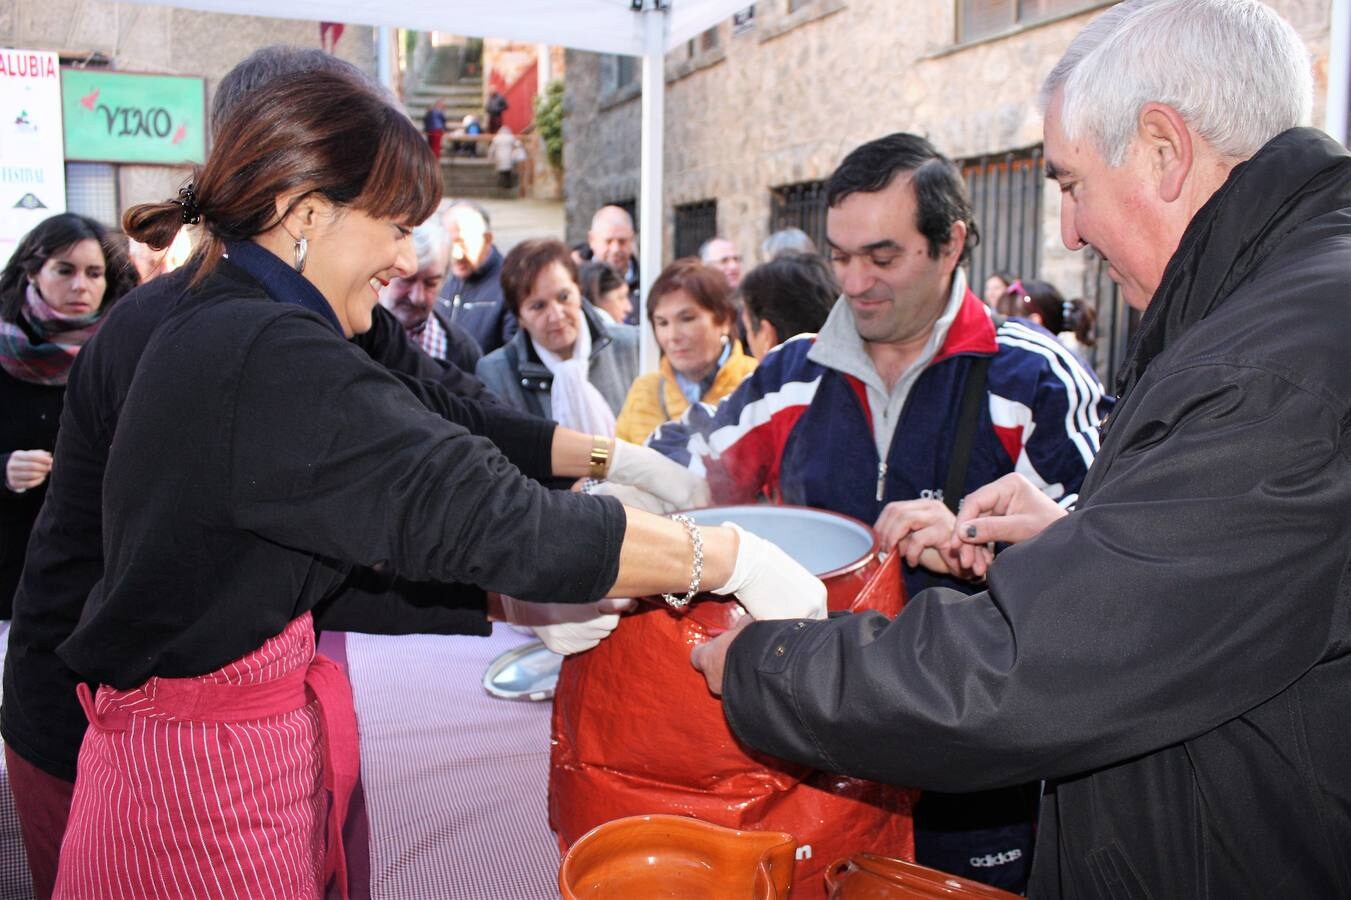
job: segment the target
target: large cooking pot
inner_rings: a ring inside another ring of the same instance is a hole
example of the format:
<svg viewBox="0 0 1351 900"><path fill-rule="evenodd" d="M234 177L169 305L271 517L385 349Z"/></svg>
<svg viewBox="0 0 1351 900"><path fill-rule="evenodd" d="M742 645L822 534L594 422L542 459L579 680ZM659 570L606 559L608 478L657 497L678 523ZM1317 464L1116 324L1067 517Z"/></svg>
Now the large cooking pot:
<svg viewBox="0 0 1351 900"><path fill-rule="evenodd" d="M688 661L691 647L725 631L745 613L733 599L702 594L683 611L657 601L643 604L594 649L564 660L554 702L549 819L564 849L596 826L619 817L659 813L689 815L733 829L785 831L798 838L793 897L824 897L823 876L827 862L862 850L901 856L914 855L910 812L916 793L905 789L819 772L754 752L739 743L728 728L720 703ZM716 525L729 520L776 543L825 580L832 611L873 609L890 616L899 612L905 596L895 553L879 563L872 529L855 519L819 510L761 505L711 508L692 513L701 525Z"/></svg>
<svg viewBox="0 0 1351 900"><path fill-rule="evenodd" d="M746 831L726 828L684 816L650 815L628 817L604 823L586 834L569 849L560 868L559 883L562 900L620 900L624 898L669 898L673 900L782 900L788 896L796 843L792 835L780 832Z"/></svg>

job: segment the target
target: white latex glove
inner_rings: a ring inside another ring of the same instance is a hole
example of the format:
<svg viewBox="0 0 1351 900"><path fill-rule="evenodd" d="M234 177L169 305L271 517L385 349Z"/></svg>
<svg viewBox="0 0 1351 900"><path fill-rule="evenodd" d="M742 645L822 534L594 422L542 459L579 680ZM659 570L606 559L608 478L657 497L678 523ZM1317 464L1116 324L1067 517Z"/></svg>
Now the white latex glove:
<svg viewBox="0 0 1351 900"><path fill-rule="evenodd" d="M711 592L722 595L733 594L750 615L756 619L825 618L827 614L827 593L824 584L776 545L743 529L734 523L724 521L723 526L735 529L739 534L739 546L731 580Z"/></svg>
<svg viewBox="0 0 1351 900"><path fill-rule="evenodd" d="M615 482L607 481L597 485L589 491L594 494L613 496L620 500L624 505L659 515L666 515L677 511L677 507L664 501L659 497L641 488Z"/></svg>
<svg viewBox="0 0 1351 900"><path fill-rule="evenodd" d="M607 480L643 489L671 507L671 511L701 508L710 505L710 493L705 479L651 449L616 439L607 474Z"/></svg>
<svg viewBox="0 0 1351 900"><path fill-rule="evenodd" d="M604 599L595 603L581 604L551 603L531 603L503 595L502 599L503 613L509 623L528 626L551 651L563 655L579 653L594 647L617 627L621 613L632 609L636 602L631 599Z"/></svg>

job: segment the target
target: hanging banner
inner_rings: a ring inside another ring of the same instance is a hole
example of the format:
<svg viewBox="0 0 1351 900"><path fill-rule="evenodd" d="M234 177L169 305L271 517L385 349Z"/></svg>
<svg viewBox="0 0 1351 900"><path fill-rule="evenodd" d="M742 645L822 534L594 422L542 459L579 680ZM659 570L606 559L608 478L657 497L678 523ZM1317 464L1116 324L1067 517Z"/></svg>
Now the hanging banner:
<svg viewBox="0 0 1351 900"><path fill-rule="evenodd" d="M65 156L68 160L129 163L181 165L205 161L205 80L198 78L120 73L94 69L63 69L62 74L62 102L65 131Z"/></svg>
<svg viewBox="0 0 1351 900"><path fill-rule="evenodd" d="M32 227L51 215L66 211L60 85L57 53L12 49L0 49L0 267L7 262L16 244Z"/></svg>

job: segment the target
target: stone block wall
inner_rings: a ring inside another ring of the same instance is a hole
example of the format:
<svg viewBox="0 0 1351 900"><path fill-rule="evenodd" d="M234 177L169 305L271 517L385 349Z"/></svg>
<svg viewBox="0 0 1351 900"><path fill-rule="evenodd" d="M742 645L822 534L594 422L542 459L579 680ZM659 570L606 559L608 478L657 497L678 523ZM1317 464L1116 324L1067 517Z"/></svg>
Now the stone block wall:
<svg viewBox="0 0 1351 900"><path fill-rule="evenodd" d="M668 53L665 142L665 247L673 245L673 206L716 198L719 230L735 242L752 265L768 229L771 187L825 178L850 148L898 129L924 134L953 159L1034 146L1041 141L1041 117L1035 101L1039 85L1075 34L1103 7L964 46L954 44L956 2L900 4L890 0L818 0L789 17L784 0L757 3L755 26L735 34L730 21L720 24L716 50ZM640 99L602 99L600 69L608 60L595 54L569 53L566 171L569 239L582 239L591 212L600 202L637 194ZM1084 292L1089 275L1082 255L1067 252L1059 239L1059 193L1048 183L1043 198L1041 274L1073 295ZM1329 40L1330 0L1275 0L1271 4L1294 24L1311 48L1316 70L1325 72ZM1326 77L1319 85L1314 122L1321 123Z"/></svg>

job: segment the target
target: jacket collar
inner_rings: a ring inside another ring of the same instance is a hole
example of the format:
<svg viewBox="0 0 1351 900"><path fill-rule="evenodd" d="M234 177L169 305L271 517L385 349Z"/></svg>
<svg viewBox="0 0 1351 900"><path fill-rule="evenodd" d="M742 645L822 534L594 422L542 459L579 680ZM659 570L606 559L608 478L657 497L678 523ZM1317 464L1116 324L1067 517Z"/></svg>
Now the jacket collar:
<svg viewBox="0 0 1351 900"><path fill-rule="evenodd" d="M319 315L341 336L345 337L340 323L332 307L315 286L274 254L252 241L226 243L227 257L231 263L248 273L260 284L269 297L278 302L298 305Z"/></svg>
<svg viewBox="0 0 1351 900"><path fill-rule="evenodd" d="M499 276L503 261L503 257L494 244L490 248L489 256L481 266L463 280L466 285L479 283L486 280L493 280Z"/></svg>
<svg viewBox="0 0 1351 900"><path fill-rule="evenodd" d="M1138 382L1149 363L1199 321L1210 315L1290 232L1303 223L1322 214L1351 205L1351 154L1325 134L1312 128L1293 128L1275 137L1247 161L1235 167L1219 190L1203 205L1186 228L1177 249L1165 268L1160 285L1150 302L1117 383L1117 394L1123 398Z"/></svg>
<svg viewBox="0 0 1351 900"><path fill-rule="evenodd" d="M915 371L954 356L966 354L993 355L997 350L994 325L983 303L968 290L964 270L959 268L954 271L948 303L936 323L928 344L910 371ZM866 350L847 300L842 295L833 308L808 354L812 361L854 377L886 395L887 391Z"/></svg>

